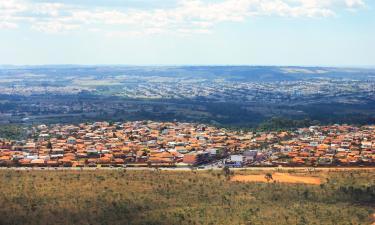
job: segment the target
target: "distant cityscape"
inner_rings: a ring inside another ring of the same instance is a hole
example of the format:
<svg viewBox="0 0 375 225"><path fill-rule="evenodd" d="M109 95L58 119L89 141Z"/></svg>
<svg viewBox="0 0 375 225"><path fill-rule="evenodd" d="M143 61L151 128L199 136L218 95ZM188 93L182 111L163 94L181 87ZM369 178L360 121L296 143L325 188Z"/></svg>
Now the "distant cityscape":
<svg viewBox="0 0 375 225"><path fill-rule="evenodd" d="M194 122L224 126L237 126L253 127L274 117L278 117L299 120L307 119L319 121L323 124L371 124L375 123L375 69L367 69L280 67L173 67L93 67L55 67L6 67L0 70L0 124L39 123L73 123L99 121L125 121L144 120Z"/></svg>

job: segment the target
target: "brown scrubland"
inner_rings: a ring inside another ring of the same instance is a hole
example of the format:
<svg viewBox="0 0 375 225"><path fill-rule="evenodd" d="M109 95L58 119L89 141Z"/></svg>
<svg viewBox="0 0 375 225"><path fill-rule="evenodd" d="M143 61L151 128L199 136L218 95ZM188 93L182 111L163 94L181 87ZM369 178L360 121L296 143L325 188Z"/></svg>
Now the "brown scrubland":
<svg viewBox="0 0 375 225"><path fill-rule="evenodd" d="M117 170L75 171L54 171L32 170L25 171L8 169L0 171L0 224L109 224L237 224L371 224L375 210L375 171L370 169L343 171L306 171L294 170L269 172L257 170L251 171L240 170L232 171L133 171L121 169ZM256 177L264 180L252 180L252 182L243 182L239 177ZM308 184L294 181L314 179L320 183ZM294 180L283 184L282 179Z"/></svg>

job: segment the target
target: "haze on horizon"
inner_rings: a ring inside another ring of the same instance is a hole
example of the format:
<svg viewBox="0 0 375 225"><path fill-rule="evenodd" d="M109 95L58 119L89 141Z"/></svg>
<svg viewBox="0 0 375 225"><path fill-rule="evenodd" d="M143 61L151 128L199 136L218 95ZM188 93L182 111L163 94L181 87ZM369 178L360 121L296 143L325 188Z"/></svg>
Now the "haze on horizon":
<svg viewBox="0 0 375 225"><path fill-rule="evenodd" d="M55 1L37 0L0 0L0 64L29 65L64 64L76 64L91 65L95 64L150 65L289 65L312 66L375 66L375 23L374 2L369 0L329 0L325 1L315 0L156 0L152 1L120 0L59 0Z"/></svg>

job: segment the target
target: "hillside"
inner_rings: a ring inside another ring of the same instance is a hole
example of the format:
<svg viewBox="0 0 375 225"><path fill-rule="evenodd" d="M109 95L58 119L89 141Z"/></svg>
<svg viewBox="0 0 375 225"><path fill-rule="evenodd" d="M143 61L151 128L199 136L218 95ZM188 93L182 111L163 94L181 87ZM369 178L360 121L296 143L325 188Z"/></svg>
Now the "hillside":
<svg viewBox="0 0 375 225"><path fill-rule="evenodd" d="M374 170L352 170L343 172L325 171L313 171L307 172L294 170L284 171L297 176L310 176L319 178L324 182L320 185L291 184L268 182L270 183L246 183L231 181L229 176L254 174L265 175L263 171L238 171L226 175L220 171L194 171L188 172L106 170L88 171L28 171L0 170L0 177L2 184L0 188L0 224L149 224L285 224L370 224L370 217L375 210Z"/></svg>

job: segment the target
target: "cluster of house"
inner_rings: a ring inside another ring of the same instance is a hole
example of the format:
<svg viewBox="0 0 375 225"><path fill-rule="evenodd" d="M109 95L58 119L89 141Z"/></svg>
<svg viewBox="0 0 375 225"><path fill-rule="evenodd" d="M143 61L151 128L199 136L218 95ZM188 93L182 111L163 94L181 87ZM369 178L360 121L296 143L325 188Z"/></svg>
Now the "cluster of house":
<svg viewBox="0 0 375 225"><path fill-rule="evenodd" d="M0 166L81 167L131 166L192 166L220 162L231 167L254 166L295 165L334 165L338 164L347 165L375 165L375 126L356 127L352 126L317 126L300 129L290 132L264 132L258 133L226 130L201 124L169 122L137 121L135 122L117 123L99 122L74 125L41 125L32 128L28 139L20 141L14 141L0 139Z"/></svg>
<svg viewBox="0 0 375 225"><path fill-rule="evenodd" d="M224 157L230 152L243 150L257 147L256 143L252 142L253 137L252 133L238 133L199 124L183 123L167 123L147 121L140 121L136 122L118 123L99 122L75 125L55 125L51 126L41 125L33 128L32 138L22 141L11 141L1 140L0 145L0 164L4 165L27 166L64 166L68 167L99 166L172 166L197 165L209 162L216 159Z"/></svg>
<svg viewBox="0 0 375 225"><path fill-rule="evenodd" d="M272 149L272 153L269 159L272 164L285 165L371 165L375 165L375 126L365 126L359 127L344 125L335 125L331 126L313 126L308 128L298 129L295 133L292 138L273 144L268 148Z"/></svg>
<svg viewBox="0 0 375 225"><path fill-rule="evenodd" d="M367 166L375 166L375 126L364 126L360 127L344 125L333 125L331 126L314 126L307 128L298 129L292 132L286 132L286 138L280 138L263 145L263 149L260 153L256 150L246 150L240 154L233 154L223 161L226 165L234 167L242 167L243 165L260 166L315 166L335 166L339 165L348 166L356 166L360 165ZM262 139L254 137L255 142L261 145Z"/></svg>

